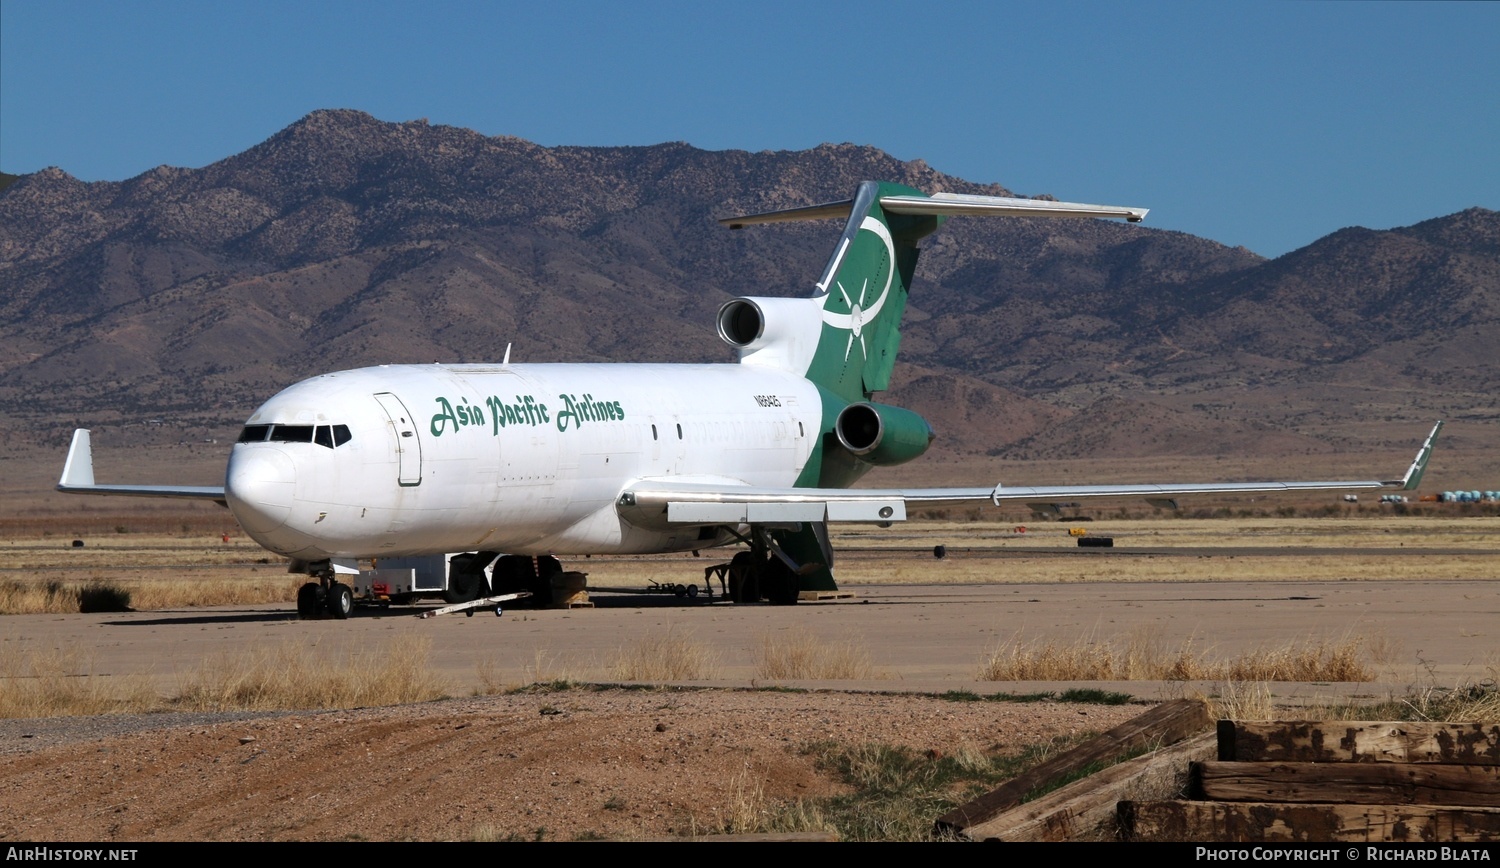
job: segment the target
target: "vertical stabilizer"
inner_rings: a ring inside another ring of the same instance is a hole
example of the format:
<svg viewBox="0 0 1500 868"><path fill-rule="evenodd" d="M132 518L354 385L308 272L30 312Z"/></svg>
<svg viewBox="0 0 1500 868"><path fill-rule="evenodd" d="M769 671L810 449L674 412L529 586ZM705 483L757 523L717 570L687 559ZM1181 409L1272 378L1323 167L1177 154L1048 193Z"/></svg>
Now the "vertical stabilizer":
<svg viewBox="0 0 1500 868"><path fill-rule="evenodd" d="M871 393L887 389L900 342L899 330L918 256L918 240L934 231L944 218L927 214L905 215L887 213L879 203L883 196L924 196L920 192L889 183L864 182L860 187L837 247L816 286L821 303L822 329L815 353L806 375L814 382L849 402L868 399Z"/></svg>
<svg viewBox="0 0 1500 868"><path fill-rule="evenodd" d="M799 372L847 403L868 400L873 392L887 390L900 341L899 330L918 256L918 242L951 216L1001 216L1031 218L1114 218L1139 223L1147 214L1146 209L940 192L930 195L899 184L865 181L850 200L722 219L720 223L736 229L749 225L847 217L846 225L811 299L742 298L726 303L719 313L719 331L724 340L741 351L741 363L769 365Z"/></svg>

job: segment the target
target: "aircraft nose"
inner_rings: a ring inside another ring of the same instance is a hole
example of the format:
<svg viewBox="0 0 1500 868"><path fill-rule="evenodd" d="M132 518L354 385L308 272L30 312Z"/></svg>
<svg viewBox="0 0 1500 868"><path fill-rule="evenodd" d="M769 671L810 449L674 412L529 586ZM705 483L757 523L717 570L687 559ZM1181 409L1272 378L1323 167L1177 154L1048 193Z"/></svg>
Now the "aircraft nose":
<svg viewBox="0 0 1500 868"><path fill-rule="evenodd" d="M231 510L243 528L252 535L270 533L285 524L292 507L295 490L295 466L291 458L281 450L267 445L236 448L232 453L226 475L226 498Z"/></svg>

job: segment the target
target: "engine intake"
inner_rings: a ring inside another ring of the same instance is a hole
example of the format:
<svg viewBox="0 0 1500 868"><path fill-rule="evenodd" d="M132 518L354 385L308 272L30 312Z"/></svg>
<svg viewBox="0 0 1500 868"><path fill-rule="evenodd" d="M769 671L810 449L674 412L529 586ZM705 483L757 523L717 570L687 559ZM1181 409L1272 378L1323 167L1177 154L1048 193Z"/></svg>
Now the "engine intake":
<svg viewBox="0 0 1500 868"><path fill-rule="evenodd" d="M834 431L841 445L863 461L880 466L891 466L907 462L924 454L935 437L933 429L923 417L906 409L870 402L861 402L847 406L840 413L835 424Z"/></svg>
<svg viewBox="0 0 1500 868"><path fill-rule="evenodd" d="M741 363L776 367L802 375L806 372L816 351L822 328L821 301L817 298L742 297L729 300L720 308L717 318L717 331L723 341L739 351Z"/></svg>
<svg viewBox="0 0 1500 868"><path fill-rule="evenodd" d="M740 349L749 348L763 336L765 325L765 316L753 299L745 298L736 298L724 304L718 313L717 328L721 339L731 346Z"/></svg>

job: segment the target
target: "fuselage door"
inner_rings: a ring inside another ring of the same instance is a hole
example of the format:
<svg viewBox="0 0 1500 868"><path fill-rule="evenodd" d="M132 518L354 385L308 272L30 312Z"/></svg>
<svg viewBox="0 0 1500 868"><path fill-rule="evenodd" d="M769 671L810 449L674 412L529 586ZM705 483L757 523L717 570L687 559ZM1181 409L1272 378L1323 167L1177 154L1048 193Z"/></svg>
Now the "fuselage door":
<svg viewBox="0 0 1500 868"><path fill-rule="evenodd" d="M415 486L421 483L422 475L422 458L419 432L410 414L398 397L390 392L374 394L390 423L395 442L398 465L398 483L402 486Z"/></svg>

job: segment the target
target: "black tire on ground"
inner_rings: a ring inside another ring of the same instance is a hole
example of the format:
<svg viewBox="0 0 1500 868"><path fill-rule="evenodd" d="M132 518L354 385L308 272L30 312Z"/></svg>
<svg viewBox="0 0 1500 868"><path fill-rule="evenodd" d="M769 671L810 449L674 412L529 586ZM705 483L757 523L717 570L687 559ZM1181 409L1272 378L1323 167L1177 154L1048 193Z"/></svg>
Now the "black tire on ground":
<svg viewBox="0 0 1500 868"><path fill-rule="evenodd" d="M319 617L322 613L322 590L319 584L314 582L309 582L300 587L297 594L297 612L302 619L311 619Z"/></svg>
<svg viewBox="0 0 1500 868"><path fill-rule="evenodd" d="M327 610L334 619L341 620L347 619L353 610L353 592L349 586L341 583L334 583L330 588L327 594Z"/></svg>
<svg viewBox="0 0 1500 868"><path fill-rule="evenodd" d="M481 572L470 572L450 571L447 588L443 593L444 600L450 604L454 604L470 602L479 598L485 589L485 575Z"/></svg>
<svg viewBox="0 0 1500 868"><path fill-rule="evenodd" d="M728 587L731 600L737 603L751 603L760 601L759 566L751 552L742 551L734 555L730 563Z"/></svg>
<svg viewBox="0 0 1500 868"><path fill-rule="evenodd" d="M762 589L767 599L775 605L791 605L798 602L800 590L798 575L778 557L772 557L767 562L762 575Z"/></svg>

